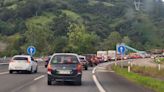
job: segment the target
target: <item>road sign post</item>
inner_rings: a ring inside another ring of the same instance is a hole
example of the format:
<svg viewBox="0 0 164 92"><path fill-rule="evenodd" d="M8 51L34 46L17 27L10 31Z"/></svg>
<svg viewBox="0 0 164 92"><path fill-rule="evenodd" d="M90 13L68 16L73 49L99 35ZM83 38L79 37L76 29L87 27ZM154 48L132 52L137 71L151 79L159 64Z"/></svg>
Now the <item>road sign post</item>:
<svg viewBox="0 0 164 92"><path fill-rule="evenodd" d="M33 46L29 46L27 49L27 53L31 56L33 56L36 52L36 48Z"/></svg>
<svg viewBox="0 0 164 92"><path fill-rule="evenodd" d="M124 45L122 44L118 46L117 47L117 51L121 56L121 67L123 67L122 64L123 58L125 54L126 49Z"/></svg>

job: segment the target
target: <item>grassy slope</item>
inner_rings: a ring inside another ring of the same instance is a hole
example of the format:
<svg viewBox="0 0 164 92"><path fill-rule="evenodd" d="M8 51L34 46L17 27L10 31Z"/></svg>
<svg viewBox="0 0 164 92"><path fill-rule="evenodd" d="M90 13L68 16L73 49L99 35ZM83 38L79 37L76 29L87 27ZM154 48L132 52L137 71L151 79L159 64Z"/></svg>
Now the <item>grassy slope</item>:
<svg viewBox="0 0 164 92"><path fill-rule="evenodd" d="M138 74L132 72L128 73L127 70L128 69L123 69L119 67L113 67L113 68L116 72L118 74L125 77L126 78L138 84L144 85L144 86L152 89L156 91L157 92L163 92L164 90L164 81L157 80L153 78L142 76Z"/></svg>
<svg viewBox="0 0 164 92"><path fill-rule="evenodd" d="M44 12L46 13L44 13L40 16L36 16L31 18L26 21L27 26L29 24L33 24L43 26L47 26L49 22L50 23L52 20L52 19L56 17L56 16L51 13Z"/></svg>
<svg viewBox="0 0 164 92"><path fill-rule="evenodd" d="M73 20L78 20L82 21L82 19L80 15L76 13L69 10L63 10L61 11Z"/></svg>

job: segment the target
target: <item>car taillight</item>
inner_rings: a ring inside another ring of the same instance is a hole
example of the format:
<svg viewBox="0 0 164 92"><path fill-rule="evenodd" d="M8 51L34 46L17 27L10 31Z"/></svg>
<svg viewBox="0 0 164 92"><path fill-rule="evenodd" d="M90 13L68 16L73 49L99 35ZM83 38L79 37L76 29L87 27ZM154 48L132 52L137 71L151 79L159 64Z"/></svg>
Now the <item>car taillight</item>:
<svg viewBox="0 0 164 92"><path fill-rule="evenodd" d="M27 60L27 63L30 64L30 60Z"/></svg>
<svg viewBox="0 0 164 92"><path fill-rule="evenodd" d="M77 66L77 72L80 73L82 72L82 66L83 65L79 64Z"/></svg>
<svg viewBox="0 0 164 92"><path fill-rule="evenodd" d="M49 74L51 74L52 68L50 64L49 63L47 67L48 73Z"/></svg>
<svg viewBox="0 0 164 92"><path fill-rule="evenodd" d="M12 61L14 60L10 60L10 63L14 62Z"/></svg>

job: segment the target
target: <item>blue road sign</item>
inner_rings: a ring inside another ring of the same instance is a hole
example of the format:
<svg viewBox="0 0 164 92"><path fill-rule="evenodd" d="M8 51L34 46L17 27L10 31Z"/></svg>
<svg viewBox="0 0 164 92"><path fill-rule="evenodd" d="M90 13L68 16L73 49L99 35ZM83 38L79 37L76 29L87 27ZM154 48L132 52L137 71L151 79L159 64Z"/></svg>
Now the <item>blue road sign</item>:
<svg viewBox="0 0 164 92"><path fill-rule="evenodd" d="M33 46L29 46L27 49L27 53L32 56L33 55L36 53L36 48Z"/></svg>
<svg viewBox="0 0 164 92"><path fill-rule="evenodd" d="M118 45L117 51L118 49L118 53L121 53L119 54L124 55L126 50L125 46L121 45L119 47Z"/></svg>

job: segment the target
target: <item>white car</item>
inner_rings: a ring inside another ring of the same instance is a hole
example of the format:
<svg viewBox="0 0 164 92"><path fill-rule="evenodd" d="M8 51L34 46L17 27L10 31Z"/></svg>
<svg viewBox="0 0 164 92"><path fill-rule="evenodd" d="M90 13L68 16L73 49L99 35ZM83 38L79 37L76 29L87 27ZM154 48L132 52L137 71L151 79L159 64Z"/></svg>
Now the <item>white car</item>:
<svg viewBox="0 0 164 92"><path fill-rule="evenodd" d="M31 56L27 55L17 55L12 58L10 64L9 62L9 66L8 70L9 68L9 73L13 73L13 71L18 71L16 72L23 71L27 71L29 73L37 73L38 65L37 63Z"/></svg>

